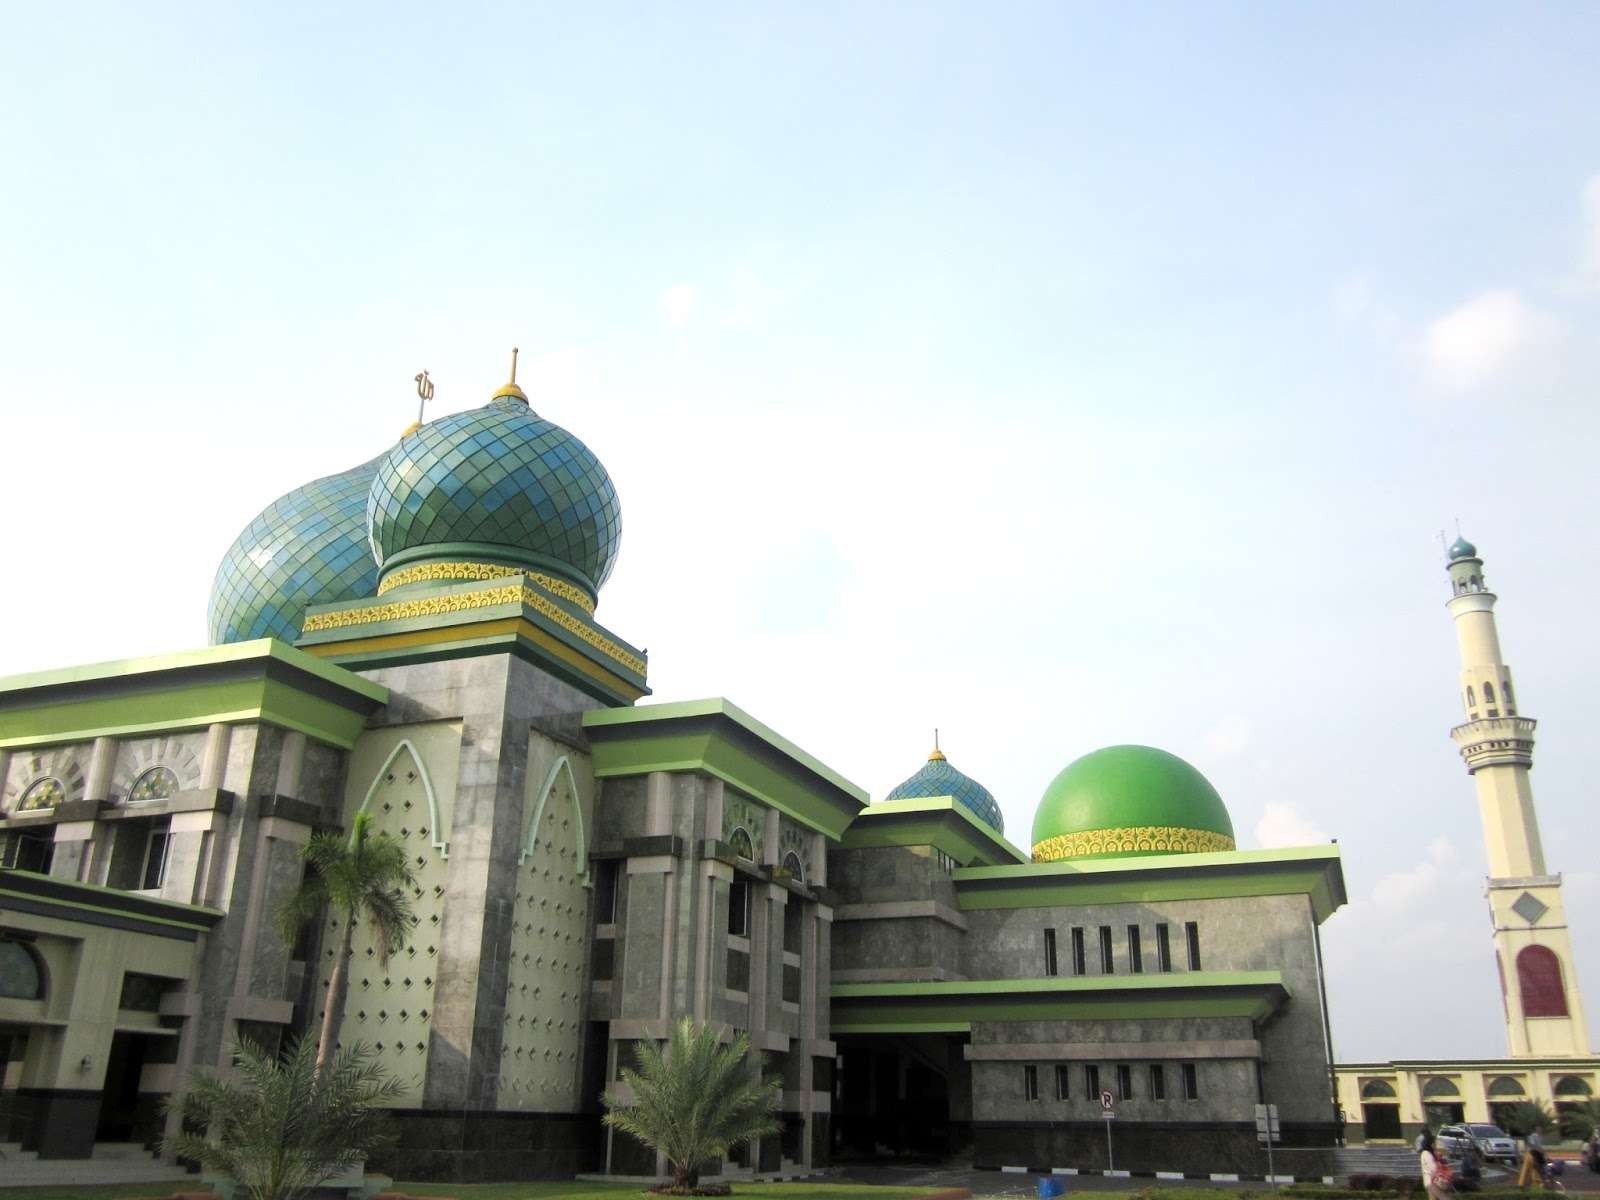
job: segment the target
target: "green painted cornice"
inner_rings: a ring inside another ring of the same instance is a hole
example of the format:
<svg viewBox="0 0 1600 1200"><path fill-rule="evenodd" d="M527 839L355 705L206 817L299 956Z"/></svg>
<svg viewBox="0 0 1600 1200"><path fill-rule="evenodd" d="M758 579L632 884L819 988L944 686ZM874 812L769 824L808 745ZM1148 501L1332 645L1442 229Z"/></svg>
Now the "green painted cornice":
<svg viewBox="0 0 1600 1200"><path fill-rule="evenodd" d="M220 910L150 897L108 887L77 882L21 870L0 868L0 907L65 920L78 921L187 940L213 927L225 916Z"/></svg>
<svg viewBox="0 0 1600 1200"><path fill-rule="evenodd" d="M962 866L980 865L985 866L1026 863L1027 855L986 824L976 818L969 808L949 796L883 801L861 809L841 840L845 849L930 845L945 853Z"/></svg>
<svg viewBox="0 0 1600 1200"><path fill-rule="evenodd" d="M1290 996L1279 971L1189 972L1171 974L877 983L837 983L831 989L830 1029L834 1034L856 1032L904 1032L969 1029L974 1022L997 1021L1153 1019L1201 1017L1237 1017L1261 1020L1281 1008Z"/></svg>
<svg viewBox="0 0 1600 1200"><path fill-rule="evenodd" d="M866 792L724 698L589 711L582 720L591 742L595 772L601 778L641 775L653 772L702 771L775 808L800 823L837 841L868 799Z"/></svg>
<svg viewBox="0 0 1600 1200"><path fill-rule="evenodd" d="M959 869L953 873L959 905L964 910L1114 903L1130 903L1253 896L1305 894L1309 899L1319 925L1347 901L1339 848L1333 845L1300 848L1143 856Z"/></svg>
<svg viewBox="0 0 1600 1200"><path fill-rule="evenodd" d="M275 639L261 639L148 658L117 661L0 679L0 748L16 748L92 738L189 729L220 723L261 721L299 732L334 745L349 749L371 713L388 701L387 689Z"/></svg>

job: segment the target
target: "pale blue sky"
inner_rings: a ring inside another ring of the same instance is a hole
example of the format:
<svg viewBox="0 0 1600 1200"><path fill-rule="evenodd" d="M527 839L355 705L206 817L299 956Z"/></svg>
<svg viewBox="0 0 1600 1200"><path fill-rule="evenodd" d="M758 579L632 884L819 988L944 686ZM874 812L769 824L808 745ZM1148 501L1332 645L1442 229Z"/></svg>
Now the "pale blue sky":
<svg viewBox="0 0 1600 1200"><path fill-rule="evenodd" d="M1336 1049L1343 1058L1502 1051L1473 791L1451 748L1456 666L1434 533L1457 516L1485 552L1525 710L1542 719L1536 787L1554 868L1565 870L1593 1025L1600 999L1600 874L1594 867L1593 519L1600 298L1600 9L1573 5L639 6L33 6L12 11L0 55L0 360L6 394L2 520L12 585L1 592L0 673L200 643L214 563L242 524L277 493L372 456L411 419L413 374L433 371L437 414L482 403L519 343L535 407L583 436L610 467L624 502L623 555L597 615L651 655L658 698L723 692L880 796L919 764L936 723L954 762L994 790L1021 845L1043 786L1071 758L1112 741L1149 741L1192 759L1225 794L1243 843L1338 835L1355 903L1326 929Z"/></svg>

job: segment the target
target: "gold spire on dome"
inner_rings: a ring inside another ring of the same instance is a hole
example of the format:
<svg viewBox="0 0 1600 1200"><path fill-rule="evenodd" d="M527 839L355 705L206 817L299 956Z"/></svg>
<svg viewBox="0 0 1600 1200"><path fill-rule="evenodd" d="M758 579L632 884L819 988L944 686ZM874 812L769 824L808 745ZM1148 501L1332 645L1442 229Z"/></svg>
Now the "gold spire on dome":
<svg viewBox="0 0 1600 1200"><path fill-rule="evenodd" d="M494 393L493 399L498 399L502 397L512 397L522 400L525 404L528 398L516 381L516 376L518 349L513 346L510 378L507 384L503 385L498 391Z"/></svg>
<svg viewBox="0 0 1600 1200"><path fill-rule="evenodd" d="M934 729L934 748L929 757L928 762L941 762L946 761L946 757L939 748L938 728Z"/></svg>
<svg viewBox="0 0 1600 1200"><path fill-rule="evenodd" d="M416 432L422 427L425 404L434 397L434 385L429 376L429 371L425 369L416 376L417 392L419 399L419 409L417 419L405 428L401 435L402 439Z"/></svg>

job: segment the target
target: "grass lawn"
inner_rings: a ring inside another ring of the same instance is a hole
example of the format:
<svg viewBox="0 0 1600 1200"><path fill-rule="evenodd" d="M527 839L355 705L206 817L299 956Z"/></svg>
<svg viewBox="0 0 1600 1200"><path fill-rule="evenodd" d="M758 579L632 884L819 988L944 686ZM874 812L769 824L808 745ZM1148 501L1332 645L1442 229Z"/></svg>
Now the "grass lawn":
<svg viewBox="0 0 1600 1200"><path fill-rule="evenodd" d="M644 1194L640 1185L571 1181L540 1181L513 1183L462 1184L397 1182L395 1190L414 1196L452 1197L456 1200L564 1200L608 1196L637 1198ZM933 1194L936 1189L797 1182L793 1183L747 1183L735 1185L734 1197L754 1197L763 1200L911 1200ZM175 1192L204 1190L197 1177L192 1180L165 1184L103 1185L0 1188L0 1200L129 1200L133 1198L169 1196Z"/></svg>

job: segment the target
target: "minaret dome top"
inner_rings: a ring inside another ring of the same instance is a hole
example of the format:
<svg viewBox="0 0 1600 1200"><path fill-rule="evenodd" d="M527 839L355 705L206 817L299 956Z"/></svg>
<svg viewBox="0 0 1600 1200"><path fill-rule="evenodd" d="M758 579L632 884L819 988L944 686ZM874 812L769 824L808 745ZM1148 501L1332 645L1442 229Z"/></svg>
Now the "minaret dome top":
<svg viewBox="0 0 1600 1200"><path fill-rule="evenodd" d="M1478 558L1477 548L1463 537L1458 535L1457 539L1449 546L1447 552L1450 563L1466 559Z"/></svg>

